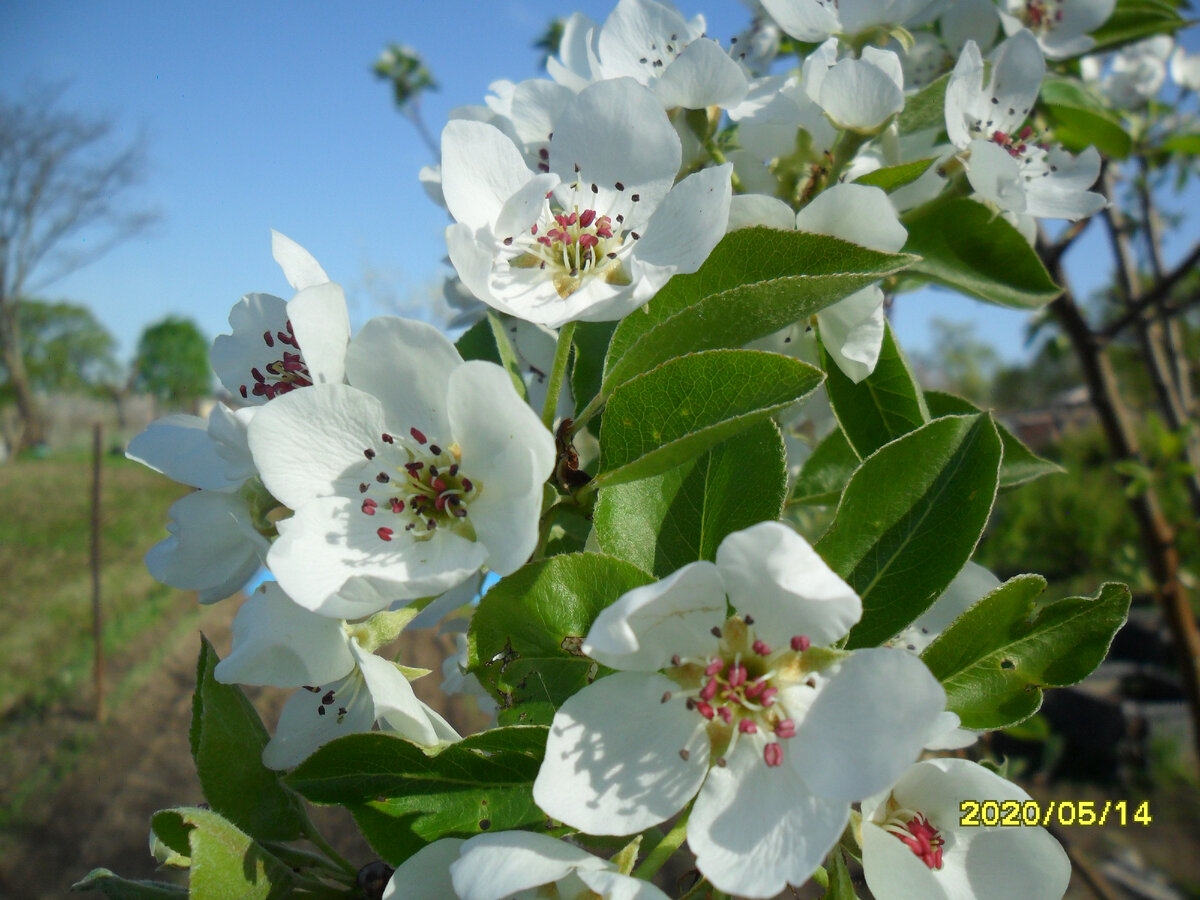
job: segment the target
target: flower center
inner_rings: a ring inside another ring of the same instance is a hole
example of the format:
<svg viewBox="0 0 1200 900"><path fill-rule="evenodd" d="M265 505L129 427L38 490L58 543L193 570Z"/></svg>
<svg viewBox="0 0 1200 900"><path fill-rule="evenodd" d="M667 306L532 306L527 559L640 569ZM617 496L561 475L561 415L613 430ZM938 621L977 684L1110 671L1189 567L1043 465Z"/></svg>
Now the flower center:
<svg viewBox="0 0 1200 900"><path fill-rule="evenodd" d="M1019 16L1025 25L1037 34L1043 34L1052 30L1063 18L1063 0L1026 0Z"/></svg>
<svg viewBox="0 0 1200 900"><path fill-rule="evenodd" d="M382 516L387 522L376 529L377 538L388 543L401 528L417 540L428 540L440 527L449 529L469 540L475 540L474 528L468 517L468 505L481 491L481 484L467 477L460 469L461 452L456 444L444 448L432 442L418 429L410 428L411 441L384 432L379 446L363 449L367 460L380 461L381 467L373 482L360 482L359 491L363 496L359 511L365 516Z"/></svg>
<svg viewBox="0 0 1200 900"><path fill-rule="evenodd" d="M271 350L282 353L282 357L266 363L262 368L252 367L250 371L253 387L246 384L239 385L239 393L244 400L251 395L269 400L298 388L312 385L311 375L300 354L298 344L293 332L292 323L287 320L284 329L273 333L269 330L263 332L263 343ZM277 350L276 343L284 345ZM288 351L285 347L291 347L293 351Z"/></svg>
<svg viewBox="0 0 1200 900"><path fill-rule="evenodd" d="M895 810L883 824L884 829L896 837L910 849L928 868L936 870L942 868L944 839L940 831L932 825L923 814L902 808Z"/></svg>
<svg viewBox="0 0 1200 900"><path fill-rule="evenodd" d="M507 237L501 243L512 251L503 255L511 270L535 269L549 274L558 296L564 300L579 289L588 278L599 278L608 283L626 285L631 279L620 262L641 235L636 232L623 230L624 214L609 216L596 209L597 184L585 186L580 179L570 186L575 193L568 207L560 205L552 192L548 194L538 220L526 234ZM629 196L634 203L640 202L640 195L635 192ZM617 181L615 188L624 193L624 184ZM584 188L590 188L590 197Z"/></svg>
<svg viewBox="0 0 1200 900"><path fill-rule="evenodd" d="M663 703L681 699L693 711L708 722L708 732L716 764L723 767L739 740L751 740L760 745L764 762L770 767L781 765L783 758L783 741L794 738L797 728L796 717L805 713L820 685L820 678L810 660L805 657L811 646L810 639L801 635L794 636L786 647L775 651L750 630L754 618L733 616L722 628L713 627L713 633L720 641L717 654L705 659L687 658L676 655L665 674L680 685L683 691L664 694ZM801 685L810 689L799 696L791 689ZM787 703L781 702L781 691L787 691Z"/></svg>

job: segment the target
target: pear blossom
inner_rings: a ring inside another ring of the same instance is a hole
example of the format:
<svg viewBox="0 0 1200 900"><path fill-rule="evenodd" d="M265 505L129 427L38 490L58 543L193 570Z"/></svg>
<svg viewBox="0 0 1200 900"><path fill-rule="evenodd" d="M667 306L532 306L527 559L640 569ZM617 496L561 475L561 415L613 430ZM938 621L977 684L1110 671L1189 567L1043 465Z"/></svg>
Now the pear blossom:
<svg viewBox="0 0 1200 900"><path fill-rule="evenodd" d="M999 14L1005 33L1012 36L1026 29L1031 32L1044 55L1051 60L1062 60L1085 53L1096 44L1090 33L1107 21L1115 8L1116 0L1007 0Z"/></svg>
<svg viewBox="0 0 1200 900"><path fill-rule="evenodd" d="M832 37L809 55L803 66L804 87L809 97L822 108L834 123L840 127L868 134L877 132L889 119L901 111L904 105L904 76L900 59L894 52L869 46L864 48L860 58L846 57L837 59L838 41Z"/></svg>
<svg viewBox="0 0 1200 900"><path fill-rule="evenodd" d="M738 195L731 205L731 228L759 225L825 234L885 252L898 252L907 240L907 234L885 192L876 187L849 183L834 185L819 194L796 215L787 205L773 198L754 195ZM816 318L822 345L841 370L856 383L867 377L874 369L879 357L884 333L883 294L878 285L870 285L819 311ZM797 335L795 354L799 355L810 334Z"/></svg>
<svg viewBox="0 0 1200 900"><path fill-rule="evenodd" d="M1039 143L1030 125L1023 125L1034 104L1045 69L1044 58L1031 32L1023 29L1003 42L995 52L986 82L983 61L977 46L968 40L947 85L945 115L948 138L965 155L968 181L981 198L1016 216L1079 219L1090 215L1105 206L1103 196L1087 190L1099 176L1100 156L1092 146L1074 158L1059 146Z"/></svg>
<svg viewBox="0 0 1200 900"><path fill-rule="evenodd" d="M1132 109L1143 106L1157 96L1166 79L1168 61L1174 48L1174 40L1168 35L1158 35L1126 46L1114 54L1108 71L1101 80L1099 87L1104 96L1116 107Z"/></svg>
<svg viewBox="0 0 1200 900"><path fill-rule="evenodd" d="M842 637L861 615L861 601L800 536L780 522L764 522L724 538L713 562L692 562L662 581L629 591L598 615L581 648L585 654L617 672L582 689L557 710L533 793L536 803L551 816L591 834L632 834L671 817L696 794L686 831L700 871L719 889L748 897L769 897L808 878L837 839L848 819L850 804L888 786L917 755L945 701L943 690L917 657L900 650L877 648L848 653L825 648Z"/></svg>
<svg viewBox="0 0 1200 900"><path fill-rule="evenodd" d="M862 802L861 845L865 878L876 900L1006 900L1015 896L1028 900L1059 900L1067 890L1071 869L1066 853L1050 833L1035 824L1018 827L961 825L964 801L1032 802L1022 789L974 762L960 759L930 759L911 766L891 788Z"/></svg>
<svg viewBox="0 0 1200 900"><path fill-rule="evenodd" d="M172 415L156 421L131 441L126 456L197 490L179 499L168 509L168 537L151 548L146 557L147 568L157 581L185 590L197 590L201 604L213 603L236 593L260 568L270 545L267 537L258 530L256 512L261 493L256 488L254 465L248 448L246 433L254 408L233 411L217 403L206 419L188 415Z"/></svg>
<svg viewBox="0 0 1200 900"><path fill-rule="evenodd" d="M1180 88L1195 92L1200 90L1200 53L1189 53L1180 45L1175 50L1170 59L1170 71L1171 77Z"/></svg>
<svg viewBox="0 0 1200 900"><path fill-rule="evenodd" d="M271 546L267 561L283 589L301 606L336 618L358 618L386 607L391 602L438 594L460 584L485 564L502 576L516 570L535 548L543 485L556 458L552 436L517 394L506 371L490 362L464 362L451 342L429 324L383 316L367 323L347 348L345 367L350 384L325 384L280 396L259 410L249 429L249 445L267 490L295 514L278 522L279 537Z"/></svg>
<svg viewBox="0 0 1200 900"><path fill-rule="evenodd" d="M446 837L424 847L397 868L384 891L383 900L502 900L506 898L546 898L552 900L666 900L667 895L649 882L622 874L614 864L564 841L545 835L519 831L480 834L467 840Z"/></svg>
<svg viewBox="0 0 1200 900"><path fill-rule="evenodd" d="M559 59L551 58L546 67L553 80L578 92L598 81L629 77L653 91L663 108L703 109L712 106L728 107L738 102L745 93L748 81L740 66L715 42L704 35L705 21L702 15L686 21L671 3L658 0L620 0L601 27L578 12L565 22Z"/></svg>
<svg viewBox="0 0 1200 900"><path fill-rule="evenodd" d="M937 0L849 0L834 2L827 0L761 0L764 7L787 34L801 41L816 42L838 34L853 36L877 29L888 30L895 26L902 26L932 6L938 5Z"/></svg>
<svg viewBox="0 0 1200 900"><path fill-rule="evenodd" d="M245 295L228 315L232 332L215 338L210 357L213 368L228 391L248 404L261 404L277 396L314 383L339 383L343 377L343 357L351 329L341 286L331 282L322 268L306 250L284 235L272 231L272 254L297 293L289 302L269 294L253 293Z"/></svg>
<svg viewBox="0 0 1200 900"><path fill-rule="evenodd" d="M674 129L652 94L630 78L620 78L586 87L560 115L548 150L548 172L533 174L518 148L502 131L486 123L452 119L443 132L443 194L455 222L446 231L450 260L472 294L500 311L552 328L573 320L605 321L619 318L643 304L676 273L696 271L724 232L731 189L729 164L697 172L674 185L683 152Z"/></svg>
<svg viewBox="0 0 1200 900"><path fill-rule="evenodd" d="M274 735L263 750L263 763L274 770L295 766L323 744L345 734L369 731L375 723L425 746L458 739L458 735L440 715L416 698L407 676L396 665L372 653L362 643L372 644L370 623L356 626L305 610L293 602L275 582L268 582L243 604L233 622L232 653L218 664L214 673L218 682L300 688L285 703Z"/></svg>
<svg viewBox="0 0 1200 900"><path fill-rule="evenodd" d="M807 156L803 161L816 166L828 165L828 154L837 140L838 132L817 103L811 99L796 76L769 76L754 81L744 100L729 111L729 118L738 125L738 140L743 150L734 152L748 154L760 163L789 158L798 152L798 145L806 144ZM743 167L735 164L735 169L748 191L767 192L747 185ZM807 139L799 142L797 133L803 130Z"/></svg>

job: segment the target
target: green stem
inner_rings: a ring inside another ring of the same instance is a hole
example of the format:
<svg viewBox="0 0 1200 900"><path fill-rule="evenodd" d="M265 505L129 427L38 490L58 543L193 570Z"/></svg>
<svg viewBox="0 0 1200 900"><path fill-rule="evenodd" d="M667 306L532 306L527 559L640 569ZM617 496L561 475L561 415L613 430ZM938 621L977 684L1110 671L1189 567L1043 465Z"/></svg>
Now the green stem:
<svg viewBox="0 0 1200 900"><path fill-rule="evenodd" d="M600 392L587 404L574 421L574 429L577 431L585 425L600 409L604 405L606 398L602 391Z"/></svg>
<svg viewBox="0 0 1200 900"><path fill-rule="evenodd" d="M553 425L567 362L569 355L576 323L572 321L566 323L560 328L553 365L550 375L547 394L542 413L542 421L547 429L553 431Z"/></svg>
<svg viewBox="0 0 1200 900"><path fill-rule="evenodd" d="M684 812L671 830L662 839L647 856L643 862L632 872L633 876L645 880L650 880L662 867L678 849L685 838L689 809Z"/></svg>
<svg viewBox="0 0 1200 900"><path fill-rule="evenodd" d="M358 868L341 856L315 828L310 826L306 831L305 835L309 841L317 847L333 862L340 868L352 876L357 876Z"/></svg>
<svg viewBox="0 0 1200 900"><path fill-rule="evenodd" d="M683 895L679 900L689 900L700 896L700 892L708 885L707 879L702 876L697 880L696 884Z"/></svg>

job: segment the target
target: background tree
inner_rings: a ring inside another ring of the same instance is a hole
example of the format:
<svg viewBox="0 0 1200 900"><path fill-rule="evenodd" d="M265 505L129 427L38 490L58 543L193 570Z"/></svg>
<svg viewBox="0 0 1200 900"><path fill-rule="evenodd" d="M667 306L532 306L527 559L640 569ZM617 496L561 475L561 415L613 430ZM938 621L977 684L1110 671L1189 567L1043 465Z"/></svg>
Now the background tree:
<svg viewBox="0 0 1200 900"><path fill-rule="evenodd" d="M86 116L57 108L63 93L61 88L36 87L19 99L0 96L0 227L0 345L9 384L23 425L16 449L43 442L45 427L28 371L19 313L19 298L42 289L102 255L117 244L145 228L155 214L127 203L130 191L141 179L144 171L144 141L140 136L124 144L114 144L114 124L110 118ZM86 231L87 243L73 239Z"/></svg>
<svg viewBox="0 0 1200 900"><path fill-rule="evenodd" d="M22 356L31 388L40 392L75 392L92 393L105 390L119 381L121 368L115 355L117 345L114 338L86 307L70 303L23 299L15 304L22 345ZM14 391L8 367L0 359L0 402L13 402Z"/></svg>
<svg viewBox="0 0 1200 900"><path fill-rule="evenodd" d="M153 395L158 401L173 406L195 408L200 398L211 394L211 375L208 362L209 341L191 320L170 316L157 323L147 326L139 339L133 366L134 386Z"/></svg>

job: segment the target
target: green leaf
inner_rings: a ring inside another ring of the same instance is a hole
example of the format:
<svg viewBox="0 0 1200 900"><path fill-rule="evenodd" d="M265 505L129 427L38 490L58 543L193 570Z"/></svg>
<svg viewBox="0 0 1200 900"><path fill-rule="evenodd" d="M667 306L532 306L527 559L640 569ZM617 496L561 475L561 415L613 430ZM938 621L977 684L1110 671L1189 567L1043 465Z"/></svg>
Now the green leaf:
<svg viewBox="0 0 1200 900"><path fill-rule="evenodd" d="M182 835L186 838L187 853L190 857L190 883L188 897L192 900L273 900L294 895L295 879L291 870L250 837L214 811L197 808L177 808L158 812L151 819L152 832L174 848Z"/></svg>
<svg viewBox="0 0 1200 900"><path fill-rule="evenodd" d="M1167 153L1176 153L1191 156L1200 156L1200 134L1178 134L1167 137L1162 143L1160 149Z"/></svg>
<svg viewBox="0 0 1200 900"><path fill-rule="evenodd" d="M890 326L885 324L885 332L878 362L872 374L856 384L842 372L828 354L822 353L827 377L826 386L834 413L851 446L859 458L865 458L885 444L925 424L930 419L922 390L895 338Z"/></svg>
<svg viewBox="0 0 1200 900"><path fill-rule="evenodd" d="M627 591L653 581L650 575L627 562L600 554L582 553L554 557L527 565L499 581L483 597L471 620L468 636L468 668L502 704L501 721L548 725L557 707L598 675L598 665L578 650L598 613Z"/></svg>
<svg viewBox="0 0 1200 900"><path fill-rule="evenodd" d="M989 415L939 418L881 448L863 462L845 488L832 525L815 547L821 555L862 597L864 614L849 636L848 647L874 646L888 639L928 609L970 557L982 533L996 495L1001 454L1000 440Z"/></svg>
<svg viewBox="0 0 1200 900"><path fill-rule="evenodd" d="M889 193L894 191L915 181L921 176L938 160L934 157L877 169L857 178L854 183L864 185L879 187Z"/></svg>
<svg viewBox="0 0 1200 900"><path fill-rule="evenodd" d="M193 698L193 714L189 737L198 775L206 800L214 810L257 839L284 841L300 838L307 831L308 821L301 801L281 785L278 773L263 765L261 756L270 736L240 686L218 683L212 674L220 658L205 637L202 644L197 666L197 685Z"/></svg>
<svg viewBox="0 0 1200 900"><path fill-rule="evenodd" d="M950 76L948 72L906 99L904 108L897 120L897 126L900 133L904 134L936 127L940 130L945 129L945 95Z"/></svg>
<svg viewBox="0 0 1200 900"><path fill-rule="evenodd" d="M841 429L836 428L817 445L803 465L795 483L789 502L810 505L828 505L838 500L848 480L859 465L860 461Z"/></svg>
<svg viewBox="0 0 1200 900"><path fill-rule="evenodd" d="M835 847L831 854L832 865L828 869L828 884L821 900L859 900L842 851L839 847Z"/></svg>
<svg viewBox="0 0 1200 900"><path fill-rule="evenodd" d="M762 521L779 519L786 490L787 475L786 456L782 435L774 421L767 420L721 443L697 458L652 477L601 489L594 512L596 534L601 550L663 578L691 561L715 560L716 548L727 535Z"/></svg>
<svg viewBox="0 0 1200 900"><path fill-rule="evenodd" d="M1087 53L1092 53L1102 50L1111 50L1128 43L1158 34L1171 33L1189 24L1177 13L1177 5L1163 0L1117 0L1114 12L1102 26L1092 33L1096 43Z"/></svg>
<svg viewBox="0 0 1200 900"><path fill-rule="evenodd" d="M936 282L998 305L1027 309L1043 306L1062 292L1054 283L1034 250L1014 227L982 204L968 198L944 196L908 212L902 220L909 233L906 249L923 257L911 268Z"/></svg>
<svg viewBox="0 0 1200 900"><path fill-rule="evenodd" d="M1029 482L1045 475L1065 473L1065 469L1055 463L1037 456L1018 438L1001 423L995 422L1002 443L1003 453L999 484L1001 488L1010 488ZM939 418L944 416L977 413L982 411L969 401L956 395L939 391L926 391L925 396L932 417Z"/></svg>
<svg viewBox="0 0 1200 900"><path fill-rule="evenodd" d="M612 485L658 474L697 456L714 446L812 393L824 378L820 370L793 358L762 351L738 350L714 350L673 359L621 385L609 399L601 433L599 470L594 482L599 486Z"/></svg>
<svg viewBox="0 0 1200 900"><path fill-rule="evenodd" d="M114 900L186 900L188 893L186 887L169 883L145 881L129 881L104 868L92 869L84 878L70 886L70 892L98 891Z"/></svg>
<svg viewBox="0 0 1200 900"><path fill-rule="evenodd" d="M501 365L508 373L519 396L524 400L527 396L527 392L514 346L505 330L505 326L498 313L489 308L486 320L491 332Z"/></svg>
<svg viewBox="0 0 1200 900"><path fill-rule="evenodd" d="M503 365L492 330L491 324L485 319L481 319L465 331L455 343L455 347L464 360L481 360Z"/></svg>
<svg viewBox="0 0 1200 900"><path fill-rule="evenodd" d="M736 230L725 237L696 274L674 276L643 310L625 317L614 332L605 363L603 394L607 397L619 384L668 360L687 353L712 349L738 348L803 319L879 279L907 268L915 261L911 256L876 251L824 235L757 227Z"/></svg>
<svg viewBox="0 0 1200 900"><path fill-rule="evenodd" d="M465 838L489 830L508 830L543 823L546 817L533 802L532 787L545 752L546 728L517 726L484 731L433 753L392 734L378 732L348 735L323 746L286 777L289 784L314 803L347 805L375 850L390 864L395 866L430 842L448 836Z"/></svg>
<svg viewBox="0 0 1200 900"><path fill-rule="evenodd" d="M1107 108L1080 81L1064 78L1051 78L1044 82L1040 91L1039 102L1048 113L1056 140L1076 154L1092 144L1108 158L1123 159L1129 155L1133 140L1125 129L1119 116Z"/></svg>
<svg viewBox="0 0 1200 900"><path fill-rule="evenodd" d="M600 392L604 362L612 336L618 322L578 322L573 337L574 350L571 373L571 386L576 405L576 416L590 400Z"/></svg>
<svg viewBox="0 0 1200 900"><path fill-rule="evenodd" d="M1005 582L965 612L924 651L922 658L947 691L948 709L958 714L964 727L989 730L1014 725L1033 715L1041 705L1043 688L1076 684L1093 671L1103 661L1114 636L1127 619L1131 598L1127 586L1106 582L1094 597L1070 597L1038 607L1035 602L1046 586L1044 577L1023 574Z"/></svg>

